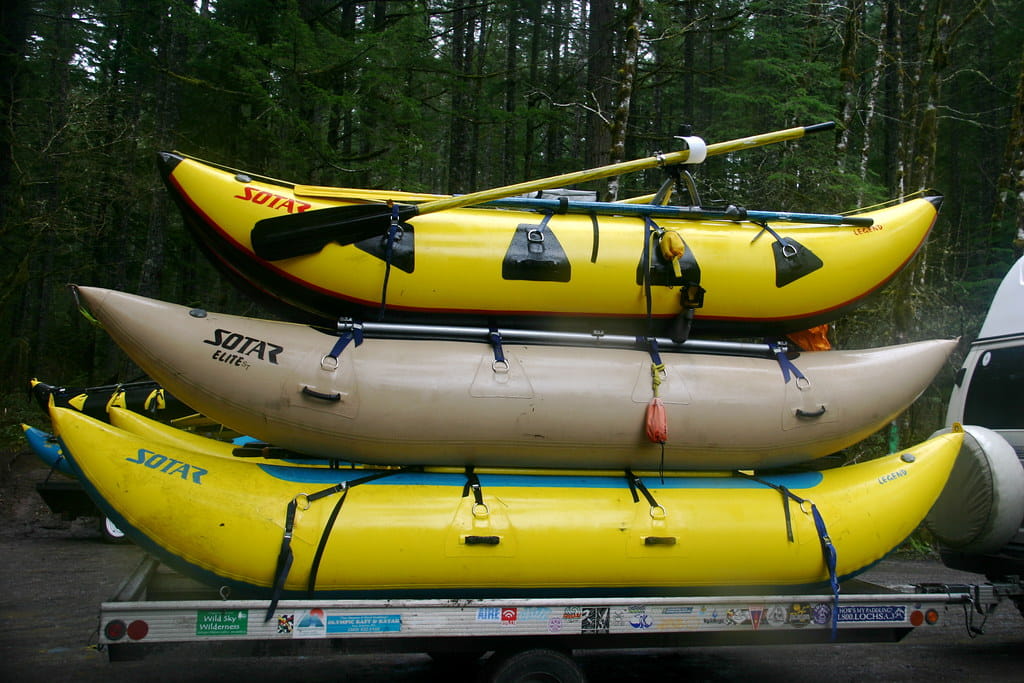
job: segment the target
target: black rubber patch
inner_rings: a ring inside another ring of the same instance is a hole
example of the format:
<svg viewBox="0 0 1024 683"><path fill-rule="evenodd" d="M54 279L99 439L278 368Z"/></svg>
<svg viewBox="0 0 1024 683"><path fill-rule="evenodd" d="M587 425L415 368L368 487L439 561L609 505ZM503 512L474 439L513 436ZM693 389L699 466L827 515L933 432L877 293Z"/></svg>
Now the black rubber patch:
<svg viewBox="0 0 1024 683"><path fill-rule="evenodd" d="M681 277L676 277L671 263L662 256L659 249L654 249L652 256L652 266L650 270L650 285L655 286L680 286L701 281L701 270L691 248L684 240L685 252L679 259ZM644 284L644 263L646 254L642 251L636 272L636 282L639 286Z"/></svg>
<svg viewBox="0 0 1024 683"><path fill-rule="evenodd" d="M391 265L407 273L412 273L415 267L414 248L414 230L411 224L401 223L402 230L399 234L400 238L395 240L392 246ZM354 243L357 248L374 256L384 261L386 260L386 235L380 235L360 240Z"/></svg>
<svg viewBox="0 0 1024 683"><path fill-rule="evenodd" d="M776 287L781 288L802 277L821 268L823 264L820 258L808 249L789 237L783 237L773 243L772 247L774 252L776 273Z"/></svg>
<svg viewBox="0 0 1024 683"><path fill-rule="evenodd" d="M571 280L571 265L560 243L554 233L546 228L546 221L540 224L519 224L508 248L502 266L502 278L508 280L520 280L566 282Z"/></svg>

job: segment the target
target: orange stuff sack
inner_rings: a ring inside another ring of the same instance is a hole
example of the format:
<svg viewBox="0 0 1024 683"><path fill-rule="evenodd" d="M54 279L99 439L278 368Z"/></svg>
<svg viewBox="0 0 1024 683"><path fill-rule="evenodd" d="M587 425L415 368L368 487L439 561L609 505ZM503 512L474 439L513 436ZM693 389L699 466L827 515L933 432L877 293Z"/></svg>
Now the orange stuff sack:
<svg viewBox="0 0 1024 683"><path fill-rule="evenodd" d="M664 444L667 440L667 418L664 403L660 398L654 397L648 405L646 415L646 432L650 442Z"/></svg>
<svg viewBox="0 0 1024 683"><path fill-rule="evenodd" d="M826 351L832 348L831 344L828 338L829 324L823 324L809 329L788 334L788 339L794 343L803 351Z"/></svg>

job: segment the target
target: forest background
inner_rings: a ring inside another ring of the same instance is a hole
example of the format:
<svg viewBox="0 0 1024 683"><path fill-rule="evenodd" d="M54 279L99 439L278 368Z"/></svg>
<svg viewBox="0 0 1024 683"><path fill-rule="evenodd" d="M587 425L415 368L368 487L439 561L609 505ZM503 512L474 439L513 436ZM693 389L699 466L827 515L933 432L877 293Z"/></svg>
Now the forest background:
<svg viewBox="0 0 1024 683"><path fill-rule="evenodd" d="M4 440L16 439L18 421L40 422L26 395L29 379L79 386L130 380L137 376L110 341L76 312L66 282L103 286L235 314L268 315L228 284L191 243L155 169L155 152L172 148L230 166L298 182L435 192L467 192L674 150L686 126L709 143L835 119L837 131L709 160L694 170L704 203L732 203L758 209L835 213L933 188L947 198L932 235L914 262L880 297L833 325L832 340L843 349L937 337L975 337L995 287L1024 244L1024 5L1021 0L413 0L95 0L6 0L0 9L0 402ZM922 438L941 425L946 397L959 356L903 421L903 442ZM645 171L589 187L620 198L653 191L663 178Z"/></svg>

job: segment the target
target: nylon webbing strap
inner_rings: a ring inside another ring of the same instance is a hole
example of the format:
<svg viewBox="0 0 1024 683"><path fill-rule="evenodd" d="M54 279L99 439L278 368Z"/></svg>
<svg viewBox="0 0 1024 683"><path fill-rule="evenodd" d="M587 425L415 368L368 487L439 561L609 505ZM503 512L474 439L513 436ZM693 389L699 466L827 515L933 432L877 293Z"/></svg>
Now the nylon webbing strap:
<svg viewBox="0 0 1024 683"><path fill-rule="evenodd" d="M402 229L399 222L399 213L398 206L391 202L391 208L392 212L390 225L385 240L385 271L382 285L381 300L378 316L378 320L383 320L385 315L387 293L392 264L394 242L401 238Z"/></svg>
<svg viewBox="0 0 1024 683"><path fill-rule="evenodd" d="M590 217L592 224L593 236L592 245L591 262L596 263L598 257L599 247L599 227L598 218L596 213L591 213Z"/></svg>
<svg viewBox="0 0 1024 683"><path fill-rule="evenodd" d="M325 528L315 556L308 586L309 592L313 590L320 559L332 526L349 489L385 477L417 469L409 466L393 470L379 471L366 476L338 483L313 494L299 494L292 498L287 504L283 538L275 570L275 579L273 584L271 601L265 616L265 622L271 619L282 594L284 585L294 561L294 555L291 548L296 513L300 499L304 500L307 509L314 502L342 491L342 497L331 516L328 524Z"/></svg>
<svg viewBox="0 0 1024 683"><path fill-rule="evenodd" d="M649 324L652 320L652 278L654 241L656 237L655 232L657 226L650 216L644 216L644 250L642 258L643 280L644 291L646 306L646 313Z"/></svg>
<svg viewBox="0 0 1024 683"><path fill-rule="evenodd" d="M639 503L638 491L642 494L652 508L663 509L640 478L631 471L628 467L624 472L634 503Z"/></svg>
<svg viewBox="0 0 1024 683"><path fill-rule="evenodd" d="M311 569L307 585L307 592L309 597L312 598L316 583L317 574L328 539L342 507L347 497L348 488L345 488L342 492L332 511L319 542L311 565Z"/></svg>
<svg viewBox="0 0 1024 683"><path fill-rule="evenodd" d="M471 492L473 496L475 505L484 505L481 485L478 477L471 466L466 468L465 473L467 480L464 486L462 494L463 498L467 497Z"/></svg>
<svg viewBox="0 0 1024 683"><path fill-rule="evenodd" d="M790 542L794 542L788 500L793 500L801 506L805 503L809 503L812 516L821 547L823 559L829 572L829 581L833 596L833 605L831 623L831 639L836 641L837 635L840 601L839 597L840 589L837 574L837 552L828 533L826 525L822 516L813 502L798 496L783 485L771 483L756 476L739 472L735 474L749 479L780 492L783 496L788 538Z"/></svg>
<svg viewBox="0 0 1024 683"><path fill-rule="evenodd" d="M166 408L166 400L165 391L162 387L153 390L146 398L143 405L144 409L145 410L151 413L155 413Z"/></svg>
<svg viewBox="0 0 1024 683"><path fill-rule="evenodd" d="M794 375L798 380L807 380L803 374L787 356L788 348L784 342L774 341L769 341L769 347L774 354L780 366L785 383L789 382Z"/></svg>
<svg viewBox="0 0 1024 683"><path fill-rule="evenodd" d="M339 336L331 350L326 356L336 361L341 354L349 344L354 341L356 346L362 345L363 339L363 331L361 327L355 327L349 331L345 332Z"/></svg>
<svg viewBox="0 0 1024 683"><path fill-rule="evenodd" d="M496 328L491 327L489 333L489 337L493 350L495 362L505 364L507 363L506 359L503 353L502 340L500 333Z"/></svg>
<svg viewBox="0 0 1024 683"><path fill-rule="evenodd" d="M665 366L660 355L659 345L656 337L651 337L647 339L648 345L648 351L651 358L652 390L654 398L659 396L659 388L663 380L662 376L665 371Z"/></svg>

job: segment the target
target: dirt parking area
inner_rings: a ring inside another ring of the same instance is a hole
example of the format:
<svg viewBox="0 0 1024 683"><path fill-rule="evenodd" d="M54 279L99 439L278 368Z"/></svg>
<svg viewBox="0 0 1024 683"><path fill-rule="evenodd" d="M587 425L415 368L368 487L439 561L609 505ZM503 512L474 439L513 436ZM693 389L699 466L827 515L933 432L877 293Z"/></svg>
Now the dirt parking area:
<svg viewBox="0 0 1024 683"><path fill-rule="evenodd" d="M143 554L135 546L104 543L95 520L64 521L49 512L34 489L48 474L26 453L4 454L0 460L0 551L7 567L0 592L0 611L4 626L0 649L0 680L93 681L276 681L298 679L305 681L471 681L476 673L472 664L440 669L426 654L297 656L293 657L226 656L213 644L168 647L133 662L111 662L96 648L99 603L113 595L122 579L137 565ZM966 627L963 607L951 606L937 625L919 628L900 643L738 647L734 646L576 653L591 683L678 680L717 681L748 680L770 682L963 680L1024 681L1024 620L1012 604L1006 603L983 623L984 634L973 637ZM979 583L984 577L949 570L933 559L887 559L863 578L891 587L922 582Z"/></svg>

